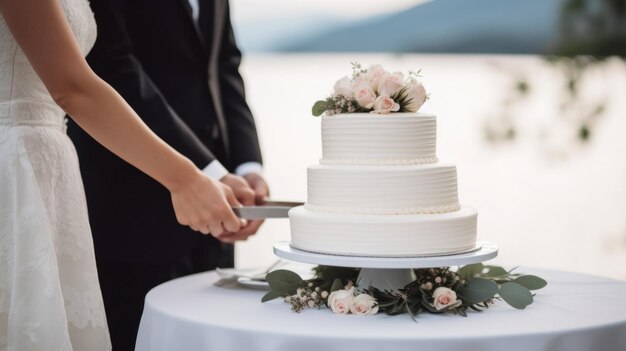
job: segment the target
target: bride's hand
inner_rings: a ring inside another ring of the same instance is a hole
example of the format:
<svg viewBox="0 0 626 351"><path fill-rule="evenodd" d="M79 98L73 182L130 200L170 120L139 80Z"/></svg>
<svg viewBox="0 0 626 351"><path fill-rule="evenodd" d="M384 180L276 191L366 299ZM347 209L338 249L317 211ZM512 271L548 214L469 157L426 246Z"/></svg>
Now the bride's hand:
<svg viewBox="0 0 626 351"><path fill-rule="evenodd" d="M172 201L178 222L204 234L210 234L219 239L226 232L237 232L241 227L243 223L234 213L231 208L241 206L230 187L224 184L212 179L198 171L192 179L179 187L171 190Z"/></svg>

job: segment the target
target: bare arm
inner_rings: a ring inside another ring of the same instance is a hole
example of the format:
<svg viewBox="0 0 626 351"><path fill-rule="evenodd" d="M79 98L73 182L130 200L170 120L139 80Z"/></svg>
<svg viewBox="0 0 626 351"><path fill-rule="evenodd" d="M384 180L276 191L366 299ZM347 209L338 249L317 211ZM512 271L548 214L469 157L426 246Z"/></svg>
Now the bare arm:
<svg viewBox="0 0 626 351"><path fill-rule="evenodd" d="M179 221L201 232L219 236L225 231L237 231L241 223L230 209L230 205L239 205L229 188L206 177L195 167L191 161L177 152L160 139L148 128L115 90L94 74L84 59L63 12L58 0L0 0L0 9L13 35L55 101L88 133L111 151L164 185L172 194L173 205Z"/></svg>

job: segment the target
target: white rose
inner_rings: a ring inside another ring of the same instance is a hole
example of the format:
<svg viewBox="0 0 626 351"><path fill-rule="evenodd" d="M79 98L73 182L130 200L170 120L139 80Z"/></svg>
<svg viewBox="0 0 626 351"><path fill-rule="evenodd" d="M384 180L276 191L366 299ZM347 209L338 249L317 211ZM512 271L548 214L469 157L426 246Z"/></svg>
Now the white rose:
<svg viewBox="0 0 626 351"><path fill-rule="evenodd" d="M376 113L388 113L398 111L400 107L395 101L388 96L380 96L376 98L373 106L374 110L371 112Z"/></svg>
<svg viewBox="0 0 626 351"><path fill-rule="evenodd" d="M365 74L358 74L357 76L353 78L351 82L350 81L351 88L353 91L359 87L363 85L369 85L369 81Z"/></svg>
<svg viewBox="0 0 626 351"><path fill-rule="evenodd" d="M377 302L375 298L367 294L361 294L356 296L350 309L352 313L359 315L373 315L377 313L379 308Z"/></svg>
<svg viewBox="0 0 626 351"><path fill-rule="evenodd" d="M346 314L349 312L354 300L354 288L347 290L337 290L331 293L328 298L328 305L334 313L341 314Z"/></svg>
<svg viewBox="0 0 626 351"><path fill-rule="evenodd" d="M352 93L350 79L346 76L344 76L335 83L334 88L334 95L339 96L337 95L342 95L348 97L353 97Z"/></svg>
<svg viewBox="0 0 626 351"><path fill-rule="evenodd" d="M381 76L387 73L382 66L383 65L377 64L373 64L375 65L370 65L367 70L367 73L372 76Z"/></svg>
<svg viewBox="0 0 626 351"><path fill-rule="evenodd" d="M369 85L363 85L358 87L354 90L354 96L357 101L359 105L365 108L370 109L372 108L376 99L376 95Z"/></svg>
<svg viewBox="0 0 626 351"><path fill-rule="evenodd" d="M390 96L394 94L397 90L403 86L404 82L404 77L402 73L398 73L390 74L387 73L382 76L378 82L377 91L379 95L383 95Z"/></svg>
<svg viewBox="0 0 626 351"><path fill-rule="evenodd" d="M427 94L424 87L421 83L415 83L408 85L405 94L409 102L403 107L409 112L417 112L427 99Z"/></svg>
<svg viewBox="0 0 626 351"><path fill-rule="evenodd" d="M438 310L454 308L459 306L462 302L461 300L457 300L457 296L455 292L448 288L444 287L440 287L435 289L433 293L433 297L434 301L433 306Z"/></svg>
<svg viewBox="0 0 626 351"><path fill-rule="evenodd" d="M387 73L380 64L374 64L376 65L371 65L368 67L366 76L372 90L376 91L380 82L381 78Z"/></svg>

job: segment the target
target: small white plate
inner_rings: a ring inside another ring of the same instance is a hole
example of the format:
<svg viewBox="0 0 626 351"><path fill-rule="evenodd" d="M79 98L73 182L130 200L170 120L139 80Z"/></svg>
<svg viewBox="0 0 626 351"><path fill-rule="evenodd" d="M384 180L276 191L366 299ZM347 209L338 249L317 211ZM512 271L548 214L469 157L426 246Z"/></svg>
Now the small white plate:
<svg viewBox="0 0 626 351"><path fill-rule="evenodd" d="M267 281L261 280L252 279L245 277L238 277L237 282L240 286L252 289L263 290L269 290L269 285Z"/></svg>
<svg viewBox="0 0 626 351"><path fill-rule="evenodd" d="M261 269L245 269L225 268L216 268L216 271L219 277L223 279L233 279L237 277L243 277L241 276L249 277L258 274L262 273L264 271Z"/></svg>

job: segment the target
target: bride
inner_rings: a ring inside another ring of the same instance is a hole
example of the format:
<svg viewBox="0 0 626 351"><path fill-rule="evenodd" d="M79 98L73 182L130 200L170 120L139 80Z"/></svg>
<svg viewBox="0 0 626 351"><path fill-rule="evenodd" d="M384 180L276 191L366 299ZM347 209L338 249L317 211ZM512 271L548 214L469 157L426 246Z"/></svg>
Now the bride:
<svg viewBox="0 0 626 351"><path fill-rule="evenodd" d="M96 26L87 0L0 0L0 350L109 350L110 345L103 305L98 282L84 193L75 150L65 133L64 114L68 114L85 130L103 145L159 182L171 192L173 208L179 222L205 234L211 234L225 241L244 224L229 207L240 205L230 188L203 175L192 162L167 145L148 129L134 112L114 90L92 72L84 58L95 41Z"/></svg>

